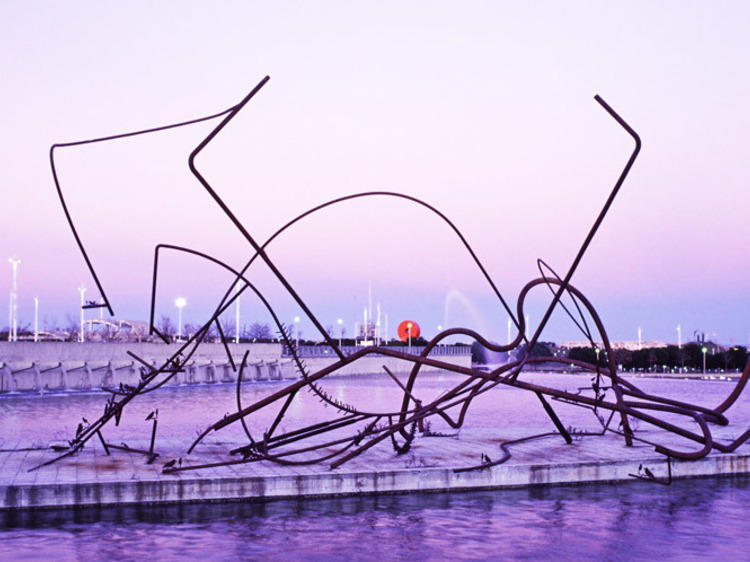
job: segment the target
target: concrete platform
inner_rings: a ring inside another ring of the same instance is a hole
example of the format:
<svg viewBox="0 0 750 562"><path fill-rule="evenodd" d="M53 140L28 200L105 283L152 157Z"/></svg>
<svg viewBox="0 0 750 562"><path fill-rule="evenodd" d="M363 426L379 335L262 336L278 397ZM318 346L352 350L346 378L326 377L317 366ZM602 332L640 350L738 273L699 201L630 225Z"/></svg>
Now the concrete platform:
<svg viewBox="0 0 750 562"><path fill-rule="evenodd" d="M93 443L77 455L32 472L27 469L53 456L52 450L37 450L28 443L5 441L0 446L0 510L220 501L263 501L282 498L304 498L349 495L515 488L532 486L631 481L641 465L648 468L659 478L666 478L667 464L663 456L655 454L650 446L625 447L623 439L615 435L580 437L568 446L560 436L545 437L511 446L512 457L506 463L490 468L458 473L453 469L479 464L482 453L496 459L502 455L498 444L523 435L502 435L490 428L468 428L453 436L432 437L418 436L411 450L406 455L396 456L389 442L380 444L336 470L330 470L329 465L281 466L266 462L259 462L166 474L161 473L163 462L182 457L183 466L233 458L227 452L239 443L208 441L187 458L185 442L162 442L159 459L149 466L142 455L115 451L108 457L99 443ZM697 461L672 461L673 479L750 473L750 446L744 445L734 454L714 454ZM638 436L655 439L658 434L641 431ZM675 440L673 444L689 449L690 443ZM146 443L130 443L131 447L148 448ZM730 438L717 430L715 438ZM644 487L657 484L643 481Z"/></svg>

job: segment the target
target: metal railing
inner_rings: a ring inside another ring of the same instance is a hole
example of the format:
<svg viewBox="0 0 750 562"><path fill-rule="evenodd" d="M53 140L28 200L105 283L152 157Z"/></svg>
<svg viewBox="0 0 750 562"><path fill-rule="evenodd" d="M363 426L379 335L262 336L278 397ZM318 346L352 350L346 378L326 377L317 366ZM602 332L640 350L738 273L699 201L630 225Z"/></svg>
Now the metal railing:
<svg viewBox="0 0 750 562"><path fill-rule="evenodd" d="M328 357L337 358L336 354L331 346L325 345L300 345L297 349L300 357ZM466 356L471 354L471 347L458 345L438 345L431 350L430 356ZM405 353L409 353L413 355L419 355L424 351L424 346L379 346ZM345 356L353 353L362 350L363 346L342 346L339 348ZM282 351L282 357L290 357L291 353L287 346L283 346Z"/></svg>

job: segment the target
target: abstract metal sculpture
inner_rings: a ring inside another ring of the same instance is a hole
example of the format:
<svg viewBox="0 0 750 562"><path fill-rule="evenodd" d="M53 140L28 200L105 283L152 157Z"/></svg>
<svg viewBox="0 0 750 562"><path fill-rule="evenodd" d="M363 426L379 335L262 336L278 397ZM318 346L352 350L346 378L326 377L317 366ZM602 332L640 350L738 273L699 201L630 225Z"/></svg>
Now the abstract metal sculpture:
<svg viewBox="0 0 750 562"><path fill-rule="evenodd" d="M641 141L633 129L598 95L594 98L632 138L636 144L604 205L564 277L560 277L541 259L537 263L541 275L521 289L514 313L466 239L450 219L428 203L407 194L382 191L355 193L323 203L287 222L262 244L255 240L199 171L194 161L199 154L269 80L267 76L237 104L219 113L180 123L84 141L53 145L50 151L51 168L57 191L74 237L99 290L102 301L85 307L105 307L112 315L114 311L74 225L63 196L54 160L55 149L140 135L220 118L220 122L189 156L189 169L254 250L245 267L238 271L212 256L188 248L160 243L155 250L151 304L150 332L168 341L153 325L160 252L167 251L185 252L229 270L234 279L208 321L157 369L129 351L143 366L140 384L113 389L100 418L80 425L69 446L59 449L60 455L34 468L46 465L77 452L96 435L109 453L110 447L145 454L153 462L157 413L152 416L154 425L148 452L108 444L100 431L110 422L118 423L125 407L139 396L159 388L177 374L196 351L214 323L224 339L218 317L246 290L254 294L269 312L302 378L252 405L242 406L240 390L249 353L237 367L225 343L227 355L237 374L237 411L221 418L204 430L188 449L188 453L209 434L240 423L247 437L247 444L229 451L235 458L217 460L209 465L167 462L162 470L169 473L205 467L264 461L286 464L329 463L331 468L338 467L384 440L390 440L397 455L408 451L417 432L425 432L428 418L437 416L454 428L462 427L472 400L501 384L534 393L559 434L568 444L573 439L550 403L549 398L592 410L605 432L621 435L629 447L635 440L655 446L656 451L672 459L698 459L711 451L732 452L750 437L750 429L730 443L714 441L708 424L727 425L724 413L737 400L750 375L750 360L731 394L719 406L708 408L649 394L619 376L605 328L592 304L570 281L640 151ZM507 345L494 344L475 331L463 328L446 329L434 337L418 356L391 347L371 346L346 355L266 253L267 245L303 218L326 207L352 199L373 197L399 198L419 205L438 216L456 235L519 332L515 339ZM389 411L370 412L332 398L318 385L323 378L365 357L374 355L393 358L413 366L405 385L385 366L384 370L397 384L403 399ZM264 263L291 296L336 356L334 363L316 372L309 373L291 336L264 295L248 279L247 270L257 259ZM562 307L593 347L600 341L603 354L597 364L565 359L530 355L556 307ZM490 372L456 365L430 354L440 342L453 335L467 336L493 352L517 351L519 357ZM593 375L592 394L575 393L525 381L520 375L527 366L541 363L571 363ZM277 432L293 399L306 388L336 412L328 419L281 433ZM460 383L429 402L418 397L414 387L423 365L462 375ZM528 334L524 319L524 302L530 291L545 285L554 295L534 333ZM632 418L698 444L698 449L678 449L640 436L631 427ZM248 422L256 411L278 407L273 423L261 435L251 433ZM455 468L458 472L500 464L510 458L509 445L551 434L547 433L502 443L503 457L493 460L483 454L481 465ZM700 431L688 430L670 421L676 415L694 422ZM618 415L619 426L611 421ZM607 419L598 412L609 412ZM593 332L586 316L593 322Z"/></svg>

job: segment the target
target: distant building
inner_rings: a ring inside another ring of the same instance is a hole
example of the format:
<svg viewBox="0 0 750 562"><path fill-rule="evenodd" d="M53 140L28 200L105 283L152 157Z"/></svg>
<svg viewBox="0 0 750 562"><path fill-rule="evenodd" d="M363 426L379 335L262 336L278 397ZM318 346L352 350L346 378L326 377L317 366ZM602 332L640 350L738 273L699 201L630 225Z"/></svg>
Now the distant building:
<svg viewBox="0 0 750 562"><path fill-rule="evenodd" d="M613 350L622 349L632 351L636 351L640 349L653 348L666 348L669 344L660 341L652 340L639 342L637 341L611 341L610 344ZM587 341L569 341L567 342L561 342L558 346L569 349L576 347L589 347L592 345ZM603 346L602 342L595 342L596 345Z"/></svg>

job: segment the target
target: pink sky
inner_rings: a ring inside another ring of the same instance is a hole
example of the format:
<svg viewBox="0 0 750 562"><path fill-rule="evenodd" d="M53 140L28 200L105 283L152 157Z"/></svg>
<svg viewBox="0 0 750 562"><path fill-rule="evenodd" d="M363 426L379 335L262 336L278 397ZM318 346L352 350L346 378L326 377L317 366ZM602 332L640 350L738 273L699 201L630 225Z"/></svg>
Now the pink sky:
<svg viewBox="0 0 750 562"><path fill-rule="evenodd" d="M182 121L234 105L267 73L272 80L200 157L199 166L254 236L262 240L285 220L322 201L353 192L380 189L419 196L443 211L462 229L509 302L536 272L535 259L541 256L563 276L632 149L631 140L592 98L597 92L642 135L643 151L572 282L597 305L613 339L635 339L640 325L645 338L675 341L677 323L685 339L698 329L723 342L747 344L750 331L747 162L750 143L750 79L746 71L750 12L745 3L634 2L618 7L600 3L351 3L226 2L219 10L202 3L30 3L13 1L0 4L2 87L0 257L21 257L19 319L30 324L37 295L43 320L60 323L77 313L78 286L83 282L94 299L94 287L65 222L48 167L48 145ZM308 219L278 241L269 252L325 325L343 317L350 333L366 302L368 281L392 324L407 317L419 321L429 337L446 318L446 298L458 292L468 300L449 298L448 323L481 328L492 338L504 340L507 319L449 231L422 210L392 200L350 203ZM184 244L241 264L251 250L187 171L187 155L211 128L205 124L173 132L58 152L59 178L119 318L146 318L153 246L158 242ZM172 300L180 294L189 300L184 314L189 321L202 320L226 276L187 259L174 259L165 275L159 313L176 315ZM298 312L259 269L255 274L289 322ZM576 339L572 326L553 323L543 339ZM243 322L266 321L258 304L243 300ZM530 308L532 327L542 314L545 293ZM0 294L8 295L11 279L9 263L0 278ZM313 336L311 324L303 322L304 335Z"/></svg>

